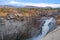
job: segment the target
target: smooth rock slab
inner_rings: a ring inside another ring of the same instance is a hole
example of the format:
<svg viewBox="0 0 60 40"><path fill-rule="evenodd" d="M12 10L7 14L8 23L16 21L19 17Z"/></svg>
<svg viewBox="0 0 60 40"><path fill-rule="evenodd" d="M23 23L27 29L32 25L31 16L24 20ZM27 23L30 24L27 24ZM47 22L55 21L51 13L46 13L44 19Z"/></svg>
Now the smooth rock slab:
<svg viewBox="0 0 60 40"><path fill-rule="evenodd" d="M48 34L46 34L48 35L41 39L42 40L60 40L60 27L59 27L57 28L53 31Z"/></svg>

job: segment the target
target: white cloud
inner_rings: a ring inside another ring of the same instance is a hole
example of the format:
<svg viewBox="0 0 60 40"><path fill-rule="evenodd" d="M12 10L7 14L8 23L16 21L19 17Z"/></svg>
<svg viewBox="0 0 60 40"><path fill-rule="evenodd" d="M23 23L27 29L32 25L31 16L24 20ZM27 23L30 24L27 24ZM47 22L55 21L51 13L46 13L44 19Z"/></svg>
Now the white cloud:
<svg viewBox="0 0 60 40"><path fill-rule="evenodd" d="M33 6L44 7L49 6L54 8L55 7L60 7L60 4L55 4L43 3L36 3L24 2L19 2L12 0L7 4L15 5L13 4L18 5L28 6L26 5Z"/></svg>
<svg viewBox="0 0 60 40"><path fill-rule="evenodd" d="M21 2L16 2L13 0L12 0L6 4L19 4Z"/></svg>

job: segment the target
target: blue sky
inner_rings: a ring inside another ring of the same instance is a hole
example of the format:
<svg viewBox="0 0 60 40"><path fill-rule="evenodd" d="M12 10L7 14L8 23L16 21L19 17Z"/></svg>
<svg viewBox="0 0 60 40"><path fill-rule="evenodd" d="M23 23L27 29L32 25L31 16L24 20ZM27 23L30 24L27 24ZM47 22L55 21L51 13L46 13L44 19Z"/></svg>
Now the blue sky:
<svg viewBox="0 0 60 40"><path fill-rule="evenodd" d="M21 6L28 6L26 5L33 6L44 7L48 6L55 7L60 7L60 0L0 0L0 5L8 5Z"/></svg>

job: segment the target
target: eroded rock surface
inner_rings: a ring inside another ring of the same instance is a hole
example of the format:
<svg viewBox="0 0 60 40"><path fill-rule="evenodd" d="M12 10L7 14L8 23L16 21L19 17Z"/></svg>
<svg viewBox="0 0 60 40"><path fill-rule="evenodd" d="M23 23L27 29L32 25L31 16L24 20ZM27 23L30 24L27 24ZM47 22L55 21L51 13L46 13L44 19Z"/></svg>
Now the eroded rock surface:
<svg viewBox="0 0 60 40"><path fill-rule="evenodd" d="M33 27L33 22L31 21L28 22L27 20L24 20L24 21L19 21L14 19L8 19L8 20L3 18L3 17L0 18L0 40L24 40L28 38L31 38L31 37L37 36L40 33L40 29L38 29L38 27ZM39 24L39 25L41 25ZM36 23L37 24L37 23ZM37 26L37 25L36 26Z"/></svg>

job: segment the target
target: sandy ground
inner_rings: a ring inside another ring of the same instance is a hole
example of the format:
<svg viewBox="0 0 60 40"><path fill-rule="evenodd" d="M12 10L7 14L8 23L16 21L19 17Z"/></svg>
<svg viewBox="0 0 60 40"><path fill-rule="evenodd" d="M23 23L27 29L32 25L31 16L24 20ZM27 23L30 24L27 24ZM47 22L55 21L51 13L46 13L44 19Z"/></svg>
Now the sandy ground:
<svg viewBox="0 0 60 40"><path fill-rule="evenodd" d="M57 27L55 30L49 33L43 38L41 39L44 40L60 40L60 27Z"/></svg>

